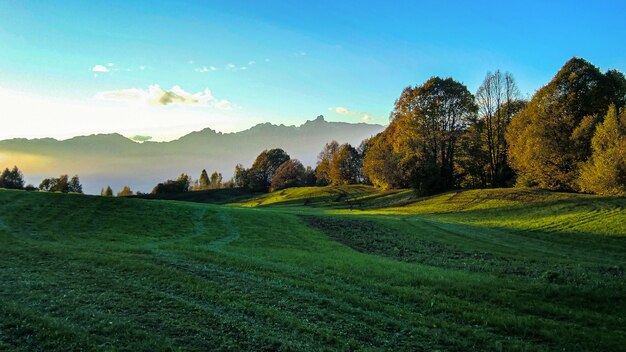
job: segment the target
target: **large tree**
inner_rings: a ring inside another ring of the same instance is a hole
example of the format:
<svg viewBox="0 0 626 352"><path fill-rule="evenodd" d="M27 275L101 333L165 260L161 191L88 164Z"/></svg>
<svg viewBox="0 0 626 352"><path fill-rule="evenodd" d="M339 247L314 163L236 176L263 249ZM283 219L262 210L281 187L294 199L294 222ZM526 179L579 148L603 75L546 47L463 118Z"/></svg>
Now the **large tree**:
<svg viewBox="0 0 626 352"><path fill-rule="evenodd" d="M513 174L508 162L507 153L508 146L505 137L505 133L513 115L519 111L523 106L517 86L513 77L510 73L503 73L498 70L493 73L488 72L476 94L476 101L479 117L478 124L473 132L479 132L484 135L484 146L487 158L487 183L492 187L501 187L507 185L507 181L511 179Z"/></svg>
<svg viewBox="0 0 626 352"><path fill-rule="evenodd" d="M327 185L331 183L330 178L330 163L333 156L339 147L339 143L334 140L326 144L318 156L318 162L315 171L316 180L318 185L323 186Z"/></svg>
<svg viewBox="0 0 626 352"><path fill-rule="evenodd" d="M272 179L278 167L286 161L290 159L289 155L283 150L279 148L274 149L265 150L258 155L252 166L247 173L249 187L255 191L267 192L271 185Z"/></svg>
<svg viewBox="0 0 626 352"><path fill-rule="evenodd" d="M301 162L296 159L290 159L281 164L277 170L272 180L271 189L273 191L293 187L299 187L305 185L305 169Z"/></svg>
<svg viewBox="0 0 626 352"><path fill-rule="evenodd" d="M537 186L543 188L557 190L576 190L580 165L591 156L591 140L596 126L606 114L610 104L615 104L618 109L622 107L626 101L626 80L622 74L616 71L610 71L604 74L595 66L580 58L573 58L566 63L552 80L538 91L531 100L512 120L506 135L509 146L509 156L512 167L518 172L518 184L524 186Z"/></svg>
<svg viewBox="0 0 626 352"><path fill-rule="evenodd" d="M348 143L346 143L338 147L333 154L329 163L329 179L331 184L336 185L353 184L358 182L360 164L358 151Z"/></svg>
<svg viewBox="0 0 626 352"><path fill-rule="evenodd" d="M376 184L384 183L388 187L406 182L415 188L418 193L425 194L441 191L456 186L454 165L458 140L470 119L475 116L476 110L473 96L464 85L450 78L433 77L420 86L405 88L396 103L392 113L390 126L373 141L371 148L372 157L366 156L365 167L367 176ZM383 171L384 176L377 174L379 170Z"/></svg>

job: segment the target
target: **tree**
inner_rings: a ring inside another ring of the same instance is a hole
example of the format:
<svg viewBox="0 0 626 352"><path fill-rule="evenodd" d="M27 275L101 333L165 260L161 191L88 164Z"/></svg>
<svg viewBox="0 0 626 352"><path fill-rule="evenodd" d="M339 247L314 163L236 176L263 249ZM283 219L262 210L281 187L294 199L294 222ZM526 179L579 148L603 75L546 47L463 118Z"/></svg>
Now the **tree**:
<svg viewBox="0 0 626 352"><path fill-rule="evenodd" d="M130 187L125 185L122 189L117 195L119 197L129 196L133 195L133 192Z"/></svg>
<svg viewBox="0 0 626 352"><path fill-rule="evenodd" d="M487 182L491 187L502 187L506 185L508 180L514 176L508 162L507 153L508 146L506 141L505 133L513 115L519 111L523 105L521 102L519 90L512 75L508 72L503 74L498 70L493 73L489 72L476 93L476 101L481 125L471 132L483 132L488 159Z"/></svg>
<svg viewBox="0 0 626 352"><path fill-rule="evenodd" d="M80 183L78 175L74 175L71 179L67 184L67 192L78 193L83 193L82 189L82 185Z"/></svg>
<svg viewBox="0 0 626 352"><path fill-rule="evenodd" d="M113 195L113 191L111 187L109 186L107 186L105 190L101 191L101 196L110 197L114 196Z"/></svg>
<svg viewBox="0 0 626 352"><path fill-rule="evenodd" d="M476 110L473 96L464 85L450 78L442 79L434 76L421 86L405 88L396 103L391 116L391 123L382 133L375 137L366 156L364 170L367 177L376 185L387 187L403 186L409 184L420 194L430 194L454 187L457 183L454 167L458 141L469 121L475 116Z"/></svg>
<svg viewBox="0 0 626 352"><path fill-rule="evenodd" d="M191 182L191 178L186 174L182 173L176 180L168 180L162 183L156 185L151 192L153 194L176 193L180 193L189 191L190 186Z"/></svg>
<svg viewBox="0 0 626 352"><path fill-rule="evenodd" d="M407 151L408 149L406 145L399 143L393 143L399 141L394 138L399 134L397 122L392 122L385 130L374 137L370 139L368 149L363 162L363 176L369 180L373 185L384 189L401 188L405 188L410 186L410 181L413 177L417 156Z"/></svg>
<svg viewBox="0 0 626 352"><path fill-rule="evenodd" d="M538 91L520 112L514 116L506 134L506 138L509 145L509 156L511 165L518 173L518 186L536 186L547 189L558 190L576 190L578 186L577 179L580 173L579 167L592 155L591 140L596 126L606 114L610 104L615 104L617 109L621 108L626 101L626 80L622 74L612 70L603 75L597 67L580 58L573 58L567 62L550 82Z"/></svg>
<svg viewBox="0 0 626 352"><path fill-rule="evenodd" d="M272 179L278 167L286 161L290 159L289 155L279 148L266 150L261 153L257 157L251 168L247 171L248 185L254 191L260 191L264 192L268 191L271 185Z"/></svg>
<svg viewBox="0 0 626 352"><path fill-rule="evenodd" d="M318 162L317 166L315 170L315 175L317 180L317 184L323 186L330 184L330 162L334 154L339 147L339 143L334 140L326 144L318 156Z"/></svg>
<svg viewBox="0 0 626 352"><path fill-rule="evenodd" d="M338 147L333 154L329 163L329 180L331 184L336 185L352 184L357 183L359 176L359 168L360 166L359 155L356 149L347 143Z"/></svg>
<svg viewBox="0 0 626 352"><path fill-rule="evenodd" d="M10 171L7 167L0 175L0 188L13 189L24 189L24 180L22 172L18 168L16 165Z"/></svg>
<svg viewBox="0 0 626 352"><path fill-rule="evenodd" d="M305 181L305 169L303 165L296 159L290 159L281 164L277 170L272 180L271 189L273 191L293 187L300 187L304 185Z"/></svg>
<svg viewBox="0 0 626 352"><path fill-rule="evenodd" d="M58 178L47 178L42 181L39 186L39 189L43 191L58 192L67 193L71 192L76 193L82 193L82 186L80 183L78 175L74 175L71 179L66 174L61 176Z"/></svg>
<svg viewBox="0 0 626 352"><path fill-rule="evenodd" d="M612 104L608 111L603 123L599 125L592 139L592 156L588 161L583 164L578 182L580 189L584 192L594 193L602 195L615 196L626 196L626 109L622 107L618 115L617 108Z"/></svg>
<svg viewBox="0 0 626 352"><path fill-rule="evenodd" d="M209 187L210 181L206 170L204 169L203 169L200 176L199 181L199 189L206 189Z"/></svg>
<svg viewBox="0 0 626 352"><path fill-rule="evenodd" d="M221 188L222 182L222 174L216 171L214 172L213 172L210 178L210 187L208 188L217 189Z"/></svg>
<svg viewBox="0 0 626 352"><path fill-rule="evenodd" d="M473 119L459 140L458 151L458 155L456 159L455 168L459 181L459 185L463 188L487 188L490 178L490 154L487 146L485 128L485 121L480 119Z"/></svg>
<svg viewBox="0 0 626 352"><path fill-rule="evenodd" d="M236 186L236 187L247 188L248 188L249 184L248 171L242 164L238 164L235 166L234 177L234 182Z"/></svg>
<svg viewBox="0 0 626 352"><path fill-rule="evenodd" d="M310 167L312 166L307 166L305 170L304 179L304 186L315 186L317 181L316 178L315 174L315 170Z"/></svg>

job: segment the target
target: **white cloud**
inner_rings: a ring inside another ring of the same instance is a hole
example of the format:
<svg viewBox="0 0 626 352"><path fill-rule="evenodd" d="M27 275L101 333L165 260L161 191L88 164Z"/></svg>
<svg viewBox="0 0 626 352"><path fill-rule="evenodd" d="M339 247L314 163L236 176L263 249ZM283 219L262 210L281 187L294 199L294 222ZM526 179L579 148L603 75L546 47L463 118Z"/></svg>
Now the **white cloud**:
<svg viewBox="0 0 626 352"><path fill-rule="evenodd" d="M139 70L143 71L147 68L143 65L140 65L139 68Z"/></svg>
<svg viewBox="0 0 626 352"><path fill-rule="evenodd" d="M107 66L111 67L115 65L113 63L109 63L108 62Z"/></svg>
<svg viewBox="0 0 626 352"><path fill-rule="evenodd" d="M158 85L150 85L147 90L137 88L133 88L111 91L104 91L96 94L95 98L99 100L114 101L118 101L151 105L159 105L163 106L168 105L194 106L203 107L213 107L222 110L231 110L234 106L231 102L225 99L217 99L208 88L196 93L190 93L186 91L179 86L174 86L168 90L164 90Z"/></svg>
<svg viewBox="0 0 626 352"><path fill-rule="evenodd" d="M307 55L308 54L304 51L299 51L295 53L294 56L299 57L303 57Z"/></svg>
<svg viewBox="0 0 626 352"><path fill-rule="evenodd" d="M267 58L263 61L268 62L270 62L270 60L271 59Z"/></svg>
<svg viewBox="0 0 626 352"><path fill-rule="evenodd" d="M248 62L248 66L250 66L256 64L256 61L252 60Z"/></svg>
<svg viewBox="0 0 626 352"><path fill-rule="evenodd" d="M356 112L350 111L348 108L344 107L337 107L333 108L329 108L329 110L333 111L338 114L345 115L350 115L359 114Z"/></svg>
<svg viewBox="0 0 626 352"><path fill-rule="evenodd" d="M332 107L328 109L336 113L336 114L343 115L361 115L361 121L364 122L368 123L372 121L373 117L368 113L362 112L352 111L345 107L336 107L332 108Z"/></svg>
<svg viewBox="0 0 626 352"><path fill-rule="evenodd" d="M240 114L240 110L235 106L230 110L219 109L229 106L222 100L215 102L217 108L200 108L192 106L169 106L141 104L122 104L94 99L84 100L60 98L49 95L39 95L6 89L0 85L0 116L12 116L0 131L0 140L19 137L30 138L52 137L60 139L95 133L110 133L117 132L127 136L152 136L154 141L172 140L190 132L208 127L224 132L238 131L249 127L250 120Z"/></svg>
<svg viewBox="0 0 626 352"><path fill-rule="evenodd" d="M110 71L105 66L101 65L100 65L96 65L92 67L91 71L94 72L98 72L105 73Z"/></svg>

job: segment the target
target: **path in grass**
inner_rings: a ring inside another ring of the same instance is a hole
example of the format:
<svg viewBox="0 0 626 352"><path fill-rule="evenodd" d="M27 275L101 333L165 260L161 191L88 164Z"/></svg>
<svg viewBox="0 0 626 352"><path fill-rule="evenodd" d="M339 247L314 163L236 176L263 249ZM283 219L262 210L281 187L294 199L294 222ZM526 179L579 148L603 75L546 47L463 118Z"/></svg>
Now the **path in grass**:
<svg viewBox="0 0 626 352"><path fill-rule="evenodd" d="M218 218L221 224L226 228L227 236L218 239L210 242L207 246L208 249L214 251L220 251L223 247L232 242L240 238L240 233L237 228L233 225L230 212L225 209L221 209ZM203 232L203 224L201 221L201 229ZM196 230L198 230L198 226L196 226Z"/></svg>

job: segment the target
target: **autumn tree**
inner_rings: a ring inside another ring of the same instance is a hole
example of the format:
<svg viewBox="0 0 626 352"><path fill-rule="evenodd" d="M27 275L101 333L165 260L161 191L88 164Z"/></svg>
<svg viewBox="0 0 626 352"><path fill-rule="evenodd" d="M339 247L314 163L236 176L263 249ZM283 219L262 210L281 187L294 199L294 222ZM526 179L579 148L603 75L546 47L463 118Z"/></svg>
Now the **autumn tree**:
<svg viewBox="0 0 626 352"><path fill-rule="evenodd" d="M133 195L133 192L129 186L125 185L120 192L117 193L117 196L120 197L129 196Z"/></svg>
<svg viewBox="0 0 626 352"><path fill-rule="evenodd" d="M289 159L279 166L272 180L271 187L272 192L273 191L293 187L299 187L304 185L305 181L305 169L303 165L296 159Z"/></svg>
<svg viewBox="0 0 626 352"><path fill-rule="evenodd" d="M601 73L598 68L581 58L573 58L567 62L548 84L536 92L530 101L512 120L505 136L509 145L509 157L511 165L518 173L518 184L522 186L536 186L547 189L558 190L576 190L578 186L577 179L580 173L579 167L592 155L591 142L595 128L607 111L610 104L615 104L617 109L621 108L626 101L626 80L623 74L616 71L610 71L605 74Z"/></svg>
<svg viewBox="0 0 626 352"><path fill-rule="evenodd" d="M222 184L222 174L216 171L212 173L210 179L210 183L209 188L216 189L217 189L221 188Z"/></svg>
<svg viewBox="0 0 626 352"><path fill-rule="evenodd" d="M316 168L315 173L317 184L323 186L327 185L331 183L330 178L330 163L333 156L339 147L339 143L333 140L332 142L326 143L322 150L318 156L318 163Z"/></svg>
<svg viewBox="0 0 626 352"><path fill-rule="evenodd" d="M626 108L620 109L619 114L615 105L611 105L608 111L603 123L598 126L592 140L592 157L582 165L578 183L582 191L596 194L614 196L626 196Z"/></svg>
<svg viewBox="0 0 626 352"><path fill-rule="evenodd" d="M421 86L405 88L396 103L391 116L391 122L385 131L376 137L371 146L365 161L365 172L373 183L387 187L399 185L410 184L419 194L428 194L441 191L456 186L456 180L454 167L458 141L468 122L476 113L474 98L464 85L450 78L442 79L434 76Z"/></svg>
<svg viewBox="0 0 626 352"><path fill-rule="evenodd" d="M360 163L359 155L356 149L347 143L336 148L329 161L329 171L328 175L330 183L334 185L341 185L358 183Z"/></svg>

